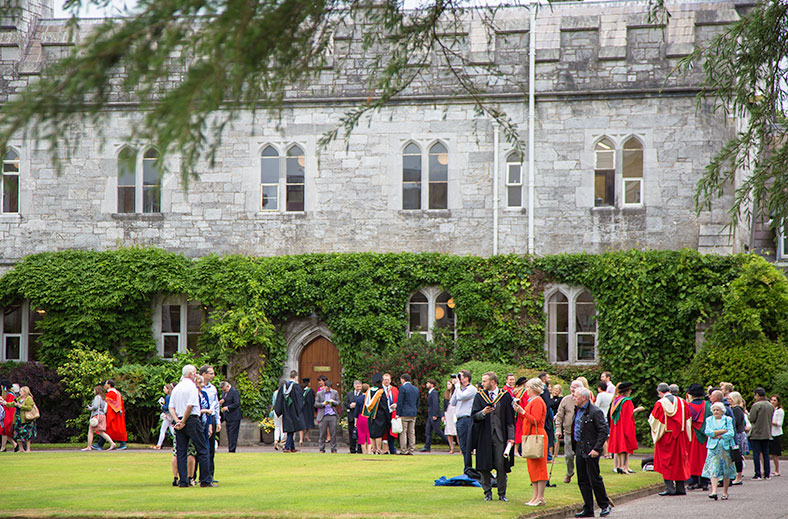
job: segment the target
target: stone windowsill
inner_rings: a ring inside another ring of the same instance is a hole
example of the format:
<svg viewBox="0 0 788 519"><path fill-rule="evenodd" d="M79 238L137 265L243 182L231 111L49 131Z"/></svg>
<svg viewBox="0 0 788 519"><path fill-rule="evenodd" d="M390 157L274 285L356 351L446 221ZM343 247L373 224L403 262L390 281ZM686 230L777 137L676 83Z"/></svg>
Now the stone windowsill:
<svg viewBox="0 0 788 519"><path fill-rule="evenodd" d="M305 211L260 211L255 214L255 219L293 219L306 218L307 214Z"/></svg>
<svg viewBox="0 0 788 519"><path fill-rule="evenodd" d="M19 213L0 213L0 223L9 223L20 222L22 219L22 215Z"/></svg>
<svg viewBox="0 0 788 519"><path fill-rule="evenodd" d="M646 213L646 207L642 205L631 205L627 206L624 206L620 212L624 215L641 215Z"/></svg>
<svg viewBox="0 0 788 519"><path fill-rule="evenodd" d="M526 216L527 212L527 208L525 207L504 207L503 209L504 213L511 215L521 214Z"/></svg>
<svg viewBox="0 0 788 519"><path fill-rule="evenodd" d="M163 221L165 218L163 213L112 213L111 218L116 220L123 221L137 221L144 222Z"/></svg>
<svg viewBox="0 0 788 519"><path fill-rule="evenodd" d="M399 210L398 213L400 216L413 217L440 218L451 218L451 209L429 209L427 210L417 209L414 210Z"/></svg>
<svg viewBox="0 0 788 519"><path fill-rule="evenodd" d="M638 215L646 213L646 207L642 205L635 206L634 204L629 206L625 206L620 208L615 206L600 206L591 208L591 214L618 214L626 216L627 215Z"/></svg>

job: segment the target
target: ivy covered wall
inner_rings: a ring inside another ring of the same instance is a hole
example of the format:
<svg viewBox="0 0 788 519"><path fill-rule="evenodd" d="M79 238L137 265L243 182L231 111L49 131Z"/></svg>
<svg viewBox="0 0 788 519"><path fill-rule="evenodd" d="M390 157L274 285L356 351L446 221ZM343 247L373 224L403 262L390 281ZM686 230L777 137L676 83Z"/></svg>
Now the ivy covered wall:
<svg viewBox="0 0 788 519"><path fill-rule="evenodd" d="M110 353L120 364L155 362L155 344L151 329L152 301L159 295L182 294L213 309L200 342L202 353L217 365L227 365L239 352L252 350L259 361L259 376L241 377L241 383L260 390L260 408L279 378L287 350L281 326L291 317L317 315L330 329L348 381L367 374L369 352L382 358L396 350L406 340L408 299L414 291L427 286L441 286L454 297L458 334L449 351L454 361L483 360L539 368L548 366L544 352L545 325L543 287L552 282L586 287L594 296L597 311L599 367L613 372L616 380L632 380L641 396L651 401L654 386L661 381L685 383L685 370L695 357L695 324L702 320L712 320L722 313L732 284L755 265L762 278L768 272L767 302L759 302L747 318L785 321L784 313L774 314L772 306L788 303L785 277L758 257L741 255L727 256L701 255L693 251L633 251L541 257L498 256L489 258L435 254L323 254L261 258L210 256L194 260L153 248L126 248L107 252L68 251L28 256L0 279L0 306L25 298L32 307L46 309L39 358L50 366L63 365L69 351L77 347ZM766 341L775 349L768 358L785 351L783 327L772 324Z"/></svg>

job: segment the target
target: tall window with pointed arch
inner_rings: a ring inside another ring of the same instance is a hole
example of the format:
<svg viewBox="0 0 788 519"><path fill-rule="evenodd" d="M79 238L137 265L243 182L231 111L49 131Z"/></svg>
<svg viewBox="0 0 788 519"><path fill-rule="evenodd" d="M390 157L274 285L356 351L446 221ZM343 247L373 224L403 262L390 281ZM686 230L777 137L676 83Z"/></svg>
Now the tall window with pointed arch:
<svg viewBox="0 0 788 519"><path fill-rule="evenodd" d="M507 208L522 208L522 190L523 186L522 175L522 156L519 152L513 151L507 155L506 164L506 174Z"/></svg>
<svg viewBox="0 0 788 519"><path fill-rule="evenodd" d="M7 214L19 213L19 176L20 164L19 155L14 149L8 149L4 155L2 169L2 183L0 183L0 198L2 201L2 213Z"/></svg>
<svg viewBox="0 0 788 519"><path fill-rule="evenodd" d="M261 211L279 211L279 153L274 147L269 145L264 148L261 155L261 207Z"/></svg>
<svg viewBox="0 0 788 519"><path fill-rule="evenodd" d="M420 147L414 143L410 143L403 149L402 162L402 185L403 209L421 209L422 156L422 152Z"/></svg>
<svg viewBox="0 0 788 519"><path fill-rule="evenodd" d="M547 326L547 349L550 362L564 362L568 363L596 361L596 339L597 335L596 322L596 311L593 297L586 289L575 287L559 287L546 298Z"/></svg>
<svg viewBox="0 0 788 519"><path fill-rule="evenodd" d="M429 209L447 209L448 205L448 163L449 165L448 151L442 143L436 143L429 149Z"/></svg>
<svg viewBox="0 0 788 519"><path fill-rule="evenodd" d="M594 195L594 207L615 206L615 147L612 141L607 138L602 138L595 146L595 172Z"/></svg>
<svg viewBox="0 0 788 519"><path fill-rule="evenodd" d="M118 169L117 199L118 205L118 213L161 213L161 173L159 152L154 148L148 148L140 155L134 148L125 147L119 152L117 165Z"/></svg>
<svg viewBox="0 0 788 519"><path fill-rule="evenodd" d="M287 149L286 173L286 211L305 211L305 158L303 150L299 146L295 145Z"/></svg>
<svg viewBox="0 0 788 519"><path fill-rule="evenodd" d="M624 143L623 150L623 161L622 168L624 199L624 206L638 206L642 205L643 193L643 172L644 168L643 147L640 141L636 137L631 137Z"/></svg>
<svg viewBox="0 0 788 519"><path fill-rule="evenodd" d="M436 328L447 328L456 338L456 319L454 310L455 306L454 299L449 294L439 287L427 287L418 291L410 297L408 310L409 318L408 335L420 334L427 340L432 340Z"/></svg>

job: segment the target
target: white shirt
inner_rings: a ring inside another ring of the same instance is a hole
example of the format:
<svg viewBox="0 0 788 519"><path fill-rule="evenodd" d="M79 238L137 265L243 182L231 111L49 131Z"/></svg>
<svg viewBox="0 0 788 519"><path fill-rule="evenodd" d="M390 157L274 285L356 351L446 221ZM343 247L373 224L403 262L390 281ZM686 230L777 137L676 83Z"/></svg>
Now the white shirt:
<svg viewBox="0 0 788 519"><path fill-rule="evenodd" d="M191 415L199 417L200 411L200 406L199 393L195 384L190 378L183 378L175 387L172 391L170 398L170 409L174 409L177 416L181 419L189 418L184 416L187 406L192 405Z"/></svg>
<svg viewBox="0 0 788 519"><path fill-rule="evenodd" d="M784 410L781 408L776 408L773 413L771 431L773 437L777 437L783 435ZM779 425L773 425L777 423Z"/></svg>
<svg viewBox="0 0 788 519"><path fill-rule="evenodd" d="M450 401L450 405L456 406L455 415L458 418L468 417L470 416L473 404L473 400L477 392L476 387L472 384L468 384L464 389L459 382L455 384L455 390Z"/></svg>
<svg viewBox="0 0 788 519"><path fill-rule="evenodd" d="M203 388L206 393L208 397L209 403L214 419L214 424L221 424L220 415L220 409L217 388L213 385L209 383L203 386Z"/></svg>

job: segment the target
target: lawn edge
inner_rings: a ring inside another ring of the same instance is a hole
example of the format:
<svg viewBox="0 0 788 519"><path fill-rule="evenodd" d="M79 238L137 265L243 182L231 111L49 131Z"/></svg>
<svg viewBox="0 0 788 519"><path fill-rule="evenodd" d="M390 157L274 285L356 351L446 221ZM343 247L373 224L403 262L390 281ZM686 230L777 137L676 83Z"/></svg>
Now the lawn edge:
<svg viewBox="0 0 788 519"><path fill-rule="evenodd" d="M556 509L550 509L541 511L537 511L520 515L517 519L564 519L569 516L573 515L582 507L582 503L578 503L573 505L569 505ZM660 482L649 486L630 491L609 496L612 505L614 506L655 494L664 488L664 483Z"/></svg>

